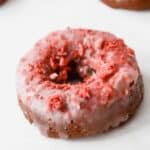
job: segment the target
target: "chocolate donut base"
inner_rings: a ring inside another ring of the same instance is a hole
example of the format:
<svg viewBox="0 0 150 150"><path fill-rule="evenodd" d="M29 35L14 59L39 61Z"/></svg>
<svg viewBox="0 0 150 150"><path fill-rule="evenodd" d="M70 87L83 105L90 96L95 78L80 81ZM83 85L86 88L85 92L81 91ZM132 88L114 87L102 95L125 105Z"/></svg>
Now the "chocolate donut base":
<svg viewBox="0 0 150 150"><path fill-rule="evenodd" d="M139 10L150 9L150 1L148 0L134 0L136 1L132 0L134 1L130 0L132 1L127 1L121 0L117 2L117 0L101 0L102 2L109 6L113 8L119 8L133 10Z"/></svg>
<svg viewBox="0 0 150 150"><path fill-rule="evenodd" d="M4 4L6 1L7 0L0 0L0 5Z"/></svg>
<svg viewBox="0 0 150 150"><path fill-rule="evenodd" d="M93 129L95 130L85 127L86 128L81 127L78 123L73 120L66 126L62 129L63 131L67 136L66 138L72 138L86 136L93 135L99 133L101 133L107 131L112 128L117 127L131 118L136 111L143 99L144 89L143 83L142 76L140 75L137 81L134 86L133 86L129 92L129 93L125 99L123 100L116 101L115 103L106 108L106 111L110 110L110 112L106 119L105 117L106 122L96 122L100 124L99 125L98 128ZM47 135L45 136L57 138L61 137L65 138L64 136L60 136L60 135L55 127L55 122L50 121L52 120L44 121L39 115L34 112L33 112L20 100L19 99L19 104L26 118L27 118L30 123L34 123L35 122L38 126L42 134ZM129 102L127 106L117 110L117 108L120 108L122 101L123 101L127 100L128 98Z"/></svg>

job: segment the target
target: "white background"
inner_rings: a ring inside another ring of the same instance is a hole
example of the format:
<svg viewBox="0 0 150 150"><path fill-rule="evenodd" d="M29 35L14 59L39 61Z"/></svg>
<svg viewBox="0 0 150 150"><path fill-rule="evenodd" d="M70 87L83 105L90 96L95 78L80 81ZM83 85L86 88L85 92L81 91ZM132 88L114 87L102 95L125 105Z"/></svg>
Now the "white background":
<svg viewBox="0 0 150 150"><path fill-rule="evenodd" d="M149 150L150 148L150 11L143 11L139 12L131 11L117 10L109 8L104 5L97 0L10 0L0 8L0 150L8 150L12 149L17 150L78 150L82 149L93 150L121 150L142 150L140 149ZM111 32L124 39L129 46L135 49L140 67L143 75L145 86L145 96L144 101L136 115L133 119L123 126L105 134L87 138L83 138L71 140L67 140L49 139L41 136L35 127L30 125L24 118L24 117L18 106L15 88L15 74L17 62L22 55L31 48L36 41L55 29L64 29L69 26L70 27L76 27L89 28L108 31Z"/></svg>

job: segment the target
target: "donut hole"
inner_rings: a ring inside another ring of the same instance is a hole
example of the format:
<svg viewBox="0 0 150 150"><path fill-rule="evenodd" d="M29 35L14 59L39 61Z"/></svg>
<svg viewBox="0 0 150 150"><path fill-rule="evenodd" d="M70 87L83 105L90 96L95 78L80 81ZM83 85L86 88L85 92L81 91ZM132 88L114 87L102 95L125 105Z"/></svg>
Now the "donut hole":
<svg viewBox="0 0 150 150"><path fill-rule="evenodd" d="M51 79L53 82L61 84L62 83L67 83L76 84L80 82L83 82L83 79L80 75L78 71L78 63L74 61L72 61L66 66L62 67L58 67L54 73L52 75L56 77L53 79Z"/></svg>
<svg viewBox="0 0 150 150"><path fill-rule="evenodd" d="M90 66L81 66L80 63L74 60L73 60L71 61L66 65L68 66L59 67L55 70L56 71L51 74L54 76L54 79L51 78L51 82L52 80L53 82L61 84L62 83L67 83L76 84L84 82L85 78L87 78L91 76L92 74L96 72L94 69L89 67Z"/></svg>
<svg viewBox="0 0 150 150"><path fill-rule="evenodd" d="M73 61L71 61L69 65L71 69L72 70L68 72L68 76L67 81L69 83L75 84L81 82L83 82L83 78L80 76L77 67L78 69L78 64Z"/></svg>

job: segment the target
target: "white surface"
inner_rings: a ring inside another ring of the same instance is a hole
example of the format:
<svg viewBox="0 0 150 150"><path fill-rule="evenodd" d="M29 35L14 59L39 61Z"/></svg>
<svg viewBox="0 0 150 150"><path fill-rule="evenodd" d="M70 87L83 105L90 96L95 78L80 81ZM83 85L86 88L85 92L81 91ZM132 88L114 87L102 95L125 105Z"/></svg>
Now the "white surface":
<svg viewBox="0 0 150 150"><path fill-rule="evenodd" d="M7 150L11 149L20 150L27 150L31 149L42 150L81 150L79 149L96 150L132 150L134 149L139 150L143 149L148 150L150 149L150 94L150 20L150 11L136 12L110 9L97 0L11 0L0 8L0 70L0 91L0 149L3 150ZM15 86L15 72L17 63L19 59L25 52L31 48L36 41L54 29L63 29L68 26L73 27L83 27L109 31L124 39L129 46L136 50L137 58L143 75L145 86L145 98L137 114L130 122L119 128L105 134L87 138L71 140L66 140L48 139L40 135L36 128L30 125L24 118L18 106L16 97Z"/></svg>

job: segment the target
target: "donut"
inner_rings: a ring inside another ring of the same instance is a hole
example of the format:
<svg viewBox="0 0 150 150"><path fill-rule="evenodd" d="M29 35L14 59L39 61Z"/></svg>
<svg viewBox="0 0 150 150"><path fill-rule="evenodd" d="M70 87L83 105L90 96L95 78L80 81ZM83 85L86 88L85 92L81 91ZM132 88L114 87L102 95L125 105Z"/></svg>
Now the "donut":
<svg viewBox="0 0 150 150"><path fill-rule="evenodd" d="M7 0L0 0L0 5L1 5Z"/></svg>
<svg viewBox="0 0 150 150"><path fill-rule="evenodd" d="M44 38L38 41L32 49L23 57L21 59L17 68L16 83L18 102L25 116L29 121L37 126L42 134L48 137L71 138L93 135L99 133L101 133L110 129L118 126L129 119L136 111L143 98L143 83L141 74L137 64L135 54L132 49L125 45L124 41L110 33L87 29L74 29L68 28L65 30L54 31Z"/></svg>
<svg viewBox="0 0 150 150"><path fill-rule="evenodd" d="M103 2L107 5L113 8L120 8L133 10L137 10L150 9L150 0L100 0Z"/></svg>

